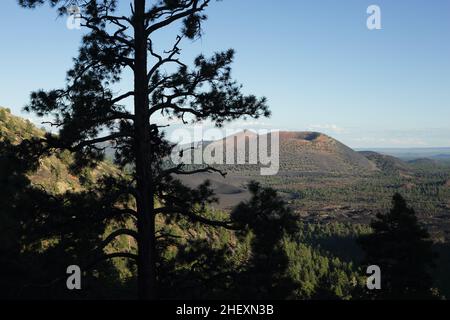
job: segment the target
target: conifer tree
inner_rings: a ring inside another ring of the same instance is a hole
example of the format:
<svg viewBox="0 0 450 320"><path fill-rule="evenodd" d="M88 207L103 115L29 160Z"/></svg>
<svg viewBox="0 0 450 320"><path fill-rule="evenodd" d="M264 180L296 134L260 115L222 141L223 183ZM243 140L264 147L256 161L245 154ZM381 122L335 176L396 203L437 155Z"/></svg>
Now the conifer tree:
<svg viewBox="0 0 450 320"><path fill-rule="evenodd" d="M48 135L41 142L47 150L70 150L75 154L76 162L74 170L94 165L104 157L105 145L115 150L115 163L123 168L132 167L131 182L127 184L121 179L111 188L115 191L108 196L115 214L134 215L137 220L137 230L118 230L110 239L123 234L136 237L138 245L138 285L139 297L143 299L157 299L157 232L154 218L159 214L174 216L182 215L192 220L220 227L234 228L229 221L214 221L202 217L196 208L208 202L213 193L204 185L198 190L190 190L173 179L173 174L187 174L218 171L208 166L189 172L183 164L168 168L163 166L163 160L174 147L165 139L161 128L154 120L154 116L159 114L167 118L180 118L184 123L209 119L220 126L225 122L245 116L256 118L269 115L265 99L241 93L241 87L231 77L231 64L235 55L233 50L215 53L210 59L200 54L191 65L180 60L182 42L201 36L202 26L207 17L204 12L212 0L130 0L128 12L118 11L119 0L18 0L20 5L27 8L35 8L46 3L58 10L61 15L68 14L68 5L77 5L80 12L81 25L87 32L83 37L81 46L73 67L68 73L65 87L48 91L41 90L32 93L30 102L26 109L40 116L52 117L51 125L59 129L58 136ZM174 25L180 31L173 36L174 42L172 46L158 51L155 42L155 34L162 30L175 30ZM125 195L135 198L136 207L114 208L115 201ZM116 94L118 86L128 87L121 79L125 72L131 72L133 80L130 90ZM128 101L132 108L125 107ZM122 256L132 258L128 253Z"/></svg>
<svg viewBox="0 0 450 320"><path fill-rule="evenodd" d="M372 290L368 296L380 299L417 299L432 298L432 279L429 273L434 265L435 255L432 250L432 242L428 233L418 222L414 209L408 207L404 198L399 194L395 194L393 198L393 208L386 214L378 214L376 218L371 224L374 233L359 238L359 242L366 254L365 261L366 265L378 265L381 270L381 290Z"/></svg>

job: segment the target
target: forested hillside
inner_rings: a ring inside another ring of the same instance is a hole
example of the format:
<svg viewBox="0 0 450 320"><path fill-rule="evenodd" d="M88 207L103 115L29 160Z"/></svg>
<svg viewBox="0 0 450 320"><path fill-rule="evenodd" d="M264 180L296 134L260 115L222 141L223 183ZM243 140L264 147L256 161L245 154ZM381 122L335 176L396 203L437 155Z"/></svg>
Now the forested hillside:
<svg viewBox="0 0 450 320"><path fill-rule="evenodd" d="M111 239L108 235L124 228L136 229L135 217L115 217L114 212L134 207L134 202L127 197L114 206L103 202L102 193L114 191L108 179L108 175L124 175L111 164L102 162L95 168L76 173L70 169L74 156L68 152L43 158L37 166L21 167L22 160L14 151L14 147L29 139L42 137L45 133L28 122L12 115L6 109L0 109L0 125L2 170L0 180L3 192L0 213L0 231L1 272L13 273L13 277L1 279L4 297L32 298L133 298L136 285L136 265L125 256L117 255L109 260L99 259L98 251L111 255L125 251L133 254L136 250L136 240L129 234L121 234ZM370 298L364 295L364 269L361 264L363 253L356 240L372 231L369 226L357 223L339 222L331 217L326 220L305 219L293 210L279 193L254 183L248 186L249 197L246 201L226 212L209 207L197 208L205 219L225 221L231 218L240 228L232 230L192 222L182 216L157 217L160 283L162 298L245 298L250 295L261 298L274 297L292 299L347 299ZM76 293L65 290L65 268L73 263L85 267L83 284L86 289ZM448 263L444 255L448 250L445 243L436 243L436 250L444 254L438 265L441 271ZM436 276L435 283L442 293L447 292L448 278ZM274 260L273 264L267 264L268 255Z"/></svg>

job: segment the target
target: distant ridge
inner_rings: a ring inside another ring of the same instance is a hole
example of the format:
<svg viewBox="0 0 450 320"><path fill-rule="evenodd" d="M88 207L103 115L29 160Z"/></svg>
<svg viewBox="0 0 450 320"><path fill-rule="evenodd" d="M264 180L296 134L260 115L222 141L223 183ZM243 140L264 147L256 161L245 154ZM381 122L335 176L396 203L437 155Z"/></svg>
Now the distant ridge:
<svg viewBox="0 0 450 320"><path fill-rule="evenodd" d="M368 159L375 163L378 169L383 172L387 174L399 174L408 175L412 174L412 169L409 164L395 157L387 155L381 154L371 151L362 151L358 152Z"/></svg>
<svg viewBox="0 0 450 320"><path fill-rule="evenodd" d="M376 152L380 154L388 155L393 156L402 160L407 161L419 159L425 159L446 160L450 160L450 147L430 147L426 148L422 147L420 148L373 148L357 149L357 151L364 151L368 150Z"/></svg>

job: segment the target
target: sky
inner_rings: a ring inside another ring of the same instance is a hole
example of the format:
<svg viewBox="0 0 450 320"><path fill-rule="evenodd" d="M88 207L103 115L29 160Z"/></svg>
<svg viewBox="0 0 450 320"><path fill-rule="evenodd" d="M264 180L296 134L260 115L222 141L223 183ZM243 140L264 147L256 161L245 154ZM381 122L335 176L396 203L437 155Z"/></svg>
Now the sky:
<svg viewBox="0 0 450 320"><path fill-rule="evenodd" d="M182 59L191 60L199 53L209 54L230 48L236 49L236 58L233 67L233 77L244 85L244 92L267 97L272 113L272 118L246 122L238 121L229 126L235 128L243 127L303 131L318 131L328 134L353 148L398 147L450 147L450 0L262 0L222 0L211 4L207 11L209 19L205 24L203 37L195 41L185 40L182 44ZM19 7L16 0L2 0L0 6L0 105L9 107L15 114L28 118L39 125L41 120L22 111L29 99L29 95L33 90L58 88L64 86L65 74L72 64L72 57L76 56L83 31L67 29L65 18L58 18L55 11L47 7L34 10L27 10ZM381 11L381 30L368 30L366 23L369 16L366 9L371 5L378 5ZM175 38L176 33L159 34L155 40L165 43ZM131 84L131 78L124 77L124 87ZM125 11L130 0L120 0Z"/></svg>

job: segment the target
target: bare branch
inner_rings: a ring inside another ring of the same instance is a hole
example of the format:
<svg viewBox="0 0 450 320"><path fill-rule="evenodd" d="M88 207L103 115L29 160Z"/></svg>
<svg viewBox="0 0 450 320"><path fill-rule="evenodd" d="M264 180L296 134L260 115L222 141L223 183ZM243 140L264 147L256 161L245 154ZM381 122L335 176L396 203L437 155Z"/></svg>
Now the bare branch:
<svg viewBox="0 0 450 320"><path fill-rule="evenodd" d="M174 56L180 53L180 49L178 47L179 43L181 42L182 38L181 36L177 36L176 41L172 49L168 51L164 52L169 55L165 58L164 58L160 55L154 52L153 48L153 44L151 39L148 40L149 44L149 50L152 56L154 56L158 61L151 69L148 73L147 79L150 80L154 73L161 67L165 64L170 63L175 63L181 66L187 66L180 61L181 60L175 59L174 60Z"/></svg>
<svg viewBox="0 0 450 320"><path fill-rule="evenodd" d="M220 170L216 168L210 166L203 168L194 170L186 171L180 170L186 165L184 164L179 164L178 166L166 170L160 175L162 176L166 176L171 174L184 175L189 175L201 173L218 173L224 178L226 177L227 173Z"/></svg>
<svg viewBox="0 0 450 320"><path fill-rule="evenodd" d="M77 145L69 148L69 150L74 151L81 149L87 146L91 146L100 143L109 141L114 140L120 138L127 137L131 136L129 134L121 133L115 133L117 134L112 134L108 136L98 138L90 140L86 140L82 142L81 142Z"/></svg>
<svg viewBox="0 0 450 320"><path fill-rule="evenodd" d="M109 244L117 237L123 235L131 236L132 237L137 241L138 239L138 234L136 231L129 229L124 229L119 229L113 232L109 235L106 238L102 243L100 247L103 248L104 248Z"/></svg>
<svg viewBox="0 0 450 320"><path fill-rule="evenodd" d="M134 95L134 91L130 91L117 97L111 100L111 103L112 105L117 103L129 97Z"/></svg>

